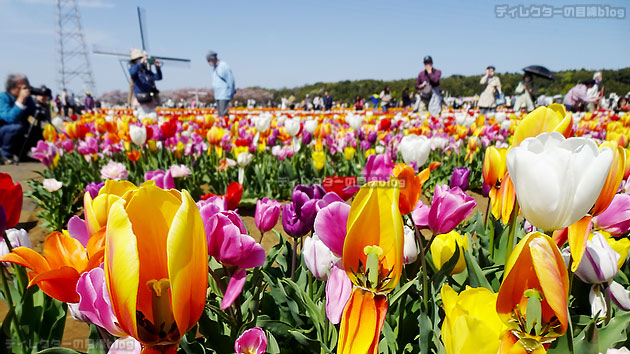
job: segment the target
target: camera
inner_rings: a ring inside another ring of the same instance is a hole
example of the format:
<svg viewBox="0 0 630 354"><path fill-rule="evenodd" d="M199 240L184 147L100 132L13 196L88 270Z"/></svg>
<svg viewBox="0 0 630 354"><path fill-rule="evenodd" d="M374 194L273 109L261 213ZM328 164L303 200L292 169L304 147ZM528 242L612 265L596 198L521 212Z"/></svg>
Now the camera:
<svg viewBox="0 0 630 354"><path fill-rule="evenodd" d="M48 88L45 86L43 86L39 88L34 87L30 87L31 94L37 96L45 96L49 98L52 98L52 91Z"/></svg>

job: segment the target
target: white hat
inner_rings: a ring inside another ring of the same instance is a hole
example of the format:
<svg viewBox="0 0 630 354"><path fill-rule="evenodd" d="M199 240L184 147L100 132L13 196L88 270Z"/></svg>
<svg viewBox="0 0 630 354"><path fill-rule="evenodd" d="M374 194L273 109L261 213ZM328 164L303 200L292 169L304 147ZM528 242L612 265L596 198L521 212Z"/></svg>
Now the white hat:
<svg viewBox="0 0 630 354"><path fill-rule="evenodd" d="M133 60L144 57L145 55L144 51L140 49L132 49L131 52L131 56L130 54L131 60Z"/></svg>

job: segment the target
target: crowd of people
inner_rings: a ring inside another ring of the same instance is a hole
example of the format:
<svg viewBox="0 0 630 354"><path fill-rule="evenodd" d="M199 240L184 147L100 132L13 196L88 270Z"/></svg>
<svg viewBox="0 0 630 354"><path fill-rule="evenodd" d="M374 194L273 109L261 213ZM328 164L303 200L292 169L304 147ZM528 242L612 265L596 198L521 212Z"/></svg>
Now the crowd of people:
<svg viewBox="0 0 630 354"><path fill-rule="evenodd" d="M419 72L415 81L415 90L405 87L399 95L386 86L379 92L364 98L358 95L349 103L335 100L327 90L314 95L306 94L303 100L298 100L295 94L282 96L277 107L283 109L298 109L318 111L329 111L336 108L353 108L357 110L379 110L385 112L394 107L400 107L407 111L426 114L438 115L444 106L466 109L479 108L481 114L492 114L496 109L501 107L530 112L538 105L548 105L555 102L564 104L568 111L593 111L596 107L626 112L630 110L629 98L625 96L619 97L614 94L605 99L602 83L602 73L598 72L590 79L576 84L565 96L559 95L551 97L538 94L534 78L531 72L526 72L514 91L514 96L505 96L502 91L500 78L495 74L495 66L489 65L479 81L484 87L481 94L472 98L446 97L440 87L441 71L433 66L433 58L426 55L423 59L424 68ZM30 158L24 154L42 137L43 126L51 120L51 111L62 117L68 117L102 107L100 103L87 90L84 97L79 98L65 89L53 99L50 89L43 86L37 89L32 87L24 74L12 74L7 77L4 93L0 93L0 163L10 163ZM154 112L157 106L174 107L192 107L184 102L176 103L169 99L162 104L156 82L163 78L160 61L137 49L132 49L129 64L130 86L128 104L143 114ZM236 91L234 75L229 65L218 57L217 52L209 51L205 57L211 69L211 79L217 115L227 118L230 105L240 105L233 100ZM256 108L257 101L249 98L246 103L248 108ZM270 108L275 105L270 101L263 105Z"/></svg>

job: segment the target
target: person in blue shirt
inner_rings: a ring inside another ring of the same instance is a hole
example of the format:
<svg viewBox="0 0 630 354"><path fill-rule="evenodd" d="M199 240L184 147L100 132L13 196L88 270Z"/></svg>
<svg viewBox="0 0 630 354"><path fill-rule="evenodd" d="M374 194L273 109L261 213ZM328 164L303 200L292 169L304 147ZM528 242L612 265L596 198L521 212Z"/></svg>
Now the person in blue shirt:
<svg viewBox="0 0 630 354"><path fill-rule="evenodd" d="M151 61L144 51L137 49L133 49L131 52L129 73L134 86L134 95L137 101L144 113L149 113L155 111L156 104L159 104L158 97L159 92L156 87L155 82L162 79L162 73L159 61L156 58L153 63L156 70L154 73L151 69Z"/></svg>
<svg viewBox="0 0 630 354"><path fill-rule="evenodd" d="M231 69L228 64L223 61L218 60L217 53L213 51L209 51L206 58L213 70L212 79L212 84L214 93L214 97L217 104L217 116L224 117L228 115L228 109L230 101L234 95L235 91L235 80Z"/></svg>
<svg viewBox="0 0 630 354"><path fill-rule="evenodd" d="M0 93L0 163L14 162L24 140L24 136L27 131L29 126L28 117L35 113L35 103L31 97L30 85L27 77L22 74L10 74L7 78L5 86L6 92Z"/></svg>

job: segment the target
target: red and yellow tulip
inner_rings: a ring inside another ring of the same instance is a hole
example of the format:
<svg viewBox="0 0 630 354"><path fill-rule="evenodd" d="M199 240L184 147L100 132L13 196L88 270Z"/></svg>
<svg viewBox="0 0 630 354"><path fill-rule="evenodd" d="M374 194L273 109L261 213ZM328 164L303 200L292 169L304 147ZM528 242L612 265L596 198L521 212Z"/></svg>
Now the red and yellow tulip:
<svg viewBox="0 0 630 354"><path fill-rule="evenodd" d="M387 310L387 301L386 294L395 288L401 276L403 261L403 222L399 207L400 190L396 178L388 182L374 181L366 184L358 191L350 210L347 226L347 236L344 243L342 261L347 274L355 286L343 313L339 335L338 354L357 353L376 353L382 327Z"/></svg>
<svg viewBox="0 0 630 354"><path fill-rule="evenodd" d="M111 205L106 231L107 237L105 252L105 275L114 313L122 330L139 341L144 346L143 353L175 353L180 339L198 321L205 305L208 271L206 238L202 220L195 203L187 191L164 190L151 184L145 184L136 190L130 191Z"/></svg>
<svg viewBox="0 0 630 354"><path fill-rule="evenodd" d="M564 261L557 247L551 238L544 234L537 232L532 232L516 245L505 267L505 276L498 294L496 310L502 320L508 328L503 337L499 354L508 353L545 353L548 346L551 342L565 333L568 327L568 317L567 300L569 287L568 272ZM534 302L534 307L539 309L537 318L526 318L529 311L530 302Z"/></svg>

